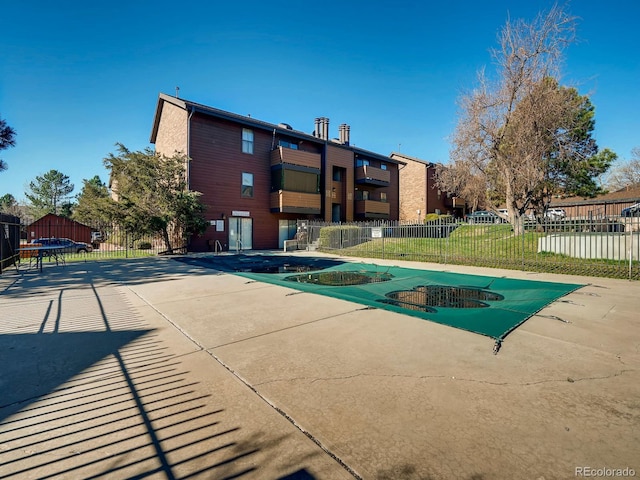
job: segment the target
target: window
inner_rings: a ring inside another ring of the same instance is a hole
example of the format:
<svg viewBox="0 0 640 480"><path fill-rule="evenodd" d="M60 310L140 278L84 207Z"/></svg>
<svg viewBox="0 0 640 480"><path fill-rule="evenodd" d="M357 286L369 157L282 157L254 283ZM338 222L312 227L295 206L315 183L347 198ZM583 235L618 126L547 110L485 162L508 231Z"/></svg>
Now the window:
<svg viewBox="0 0 640 480"><path fill-rule="evenodd" d="M242 172L242 184L241 195L242 197L251 198L253 197L253 174Z"/></svg>
<svg viewBox="0 0 640 480"><path fill-rule="evenodd" d="M372 200L373 198L372 192L371 192L367 190L357 190L355 193L355 200L359 201L363 201Z"/></svg>
<svg viewBox="0 0 640 480"><path fill-rule="evenodd" d="M369 160L363 159L358 158L357 160L356 158L356 167L368 166L370 164Z"/></svg>
<svg viewBox="0 0 640 480"><path fill-rule="evenodd" d="M242 133L242 153L253 154L254 135L252 130L243 128Z"/></svg>
<svg viewBox="0 0 640 480"><path fill-rule="evenodd" d="M387 165L385 163L381 163L380 167L382 171L383 170L387 170Z"/></svg>
<svg viewBox="0 0 640 480"><path fill-rule="evenodd" d="M380 201L386 203L387 201L387 193L385 192L380 192Z"/></svg>
<svg viewBox="0 0 640 480"><path fill-rule="evenodd" d="M298 144L296 143L290 142L286 140L281 139L278 141L278 145L283 147L291 149L298 150Z"/></svg>

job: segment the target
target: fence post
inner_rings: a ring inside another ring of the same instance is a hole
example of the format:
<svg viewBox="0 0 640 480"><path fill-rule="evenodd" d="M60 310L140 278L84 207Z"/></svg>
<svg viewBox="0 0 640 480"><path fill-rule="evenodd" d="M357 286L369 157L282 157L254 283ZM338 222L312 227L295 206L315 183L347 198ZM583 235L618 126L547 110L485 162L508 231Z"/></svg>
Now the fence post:
<svg viewBox="0 0 640 480"><path fill-rule="evenodd" d="M631 282L632 278L632 276L633 270L632 272L633 266L633 240L634 236L633 233L633 229L632 227L630 232L630 236L629 261L629 271L628 278Z"/></svg>
<svg viewBox="0 0 640 480"><path fill-rule="evenodd" d="M525 269L525 245L526 227L526 223L523 216L521 216L515 220L521 224L522 236L521 260L521 264L522 270L523 272Z"/></svg>

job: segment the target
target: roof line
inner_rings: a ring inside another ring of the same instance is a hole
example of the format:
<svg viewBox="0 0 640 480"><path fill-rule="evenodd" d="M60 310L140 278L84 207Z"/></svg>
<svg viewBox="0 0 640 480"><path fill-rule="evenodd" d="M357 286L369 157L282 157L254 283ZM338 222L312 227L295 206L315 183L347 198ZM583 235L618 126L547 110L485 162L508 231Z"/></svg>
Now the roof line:
<svg viewBox="0 0 640 480"><path fill-rule="evenodd" d="M187 111L193 111L218 118L240 123L250 127L272 131L276 131L284 135L309 141L321 144L326 144L350 150L350 151L371 157L382 159L386 162L404 164L406 163L384 155L373 152L351 145L345 145L329 139L325 140L302 131L287 128L274 124L201 104L166 94L160 92L155 112L154 121L150 138L150 143L155 144L161 115L164 102L170 103Z"/></svg>

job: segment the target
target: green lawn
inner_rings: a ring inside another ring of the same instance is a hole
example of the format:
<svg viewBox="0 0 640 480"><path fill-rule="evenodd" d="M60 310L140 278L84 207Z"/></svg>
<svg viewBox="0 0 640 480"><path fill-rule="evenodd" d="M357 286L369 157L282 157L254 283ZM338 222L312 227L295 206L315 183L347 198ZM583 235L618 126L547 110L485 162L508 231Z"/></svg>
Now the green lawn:
<svg viewBox="0 0 640 480"><path fill-rule="evenodd" d="M509 223L498 225L461 225L447 238L377 238L339 249L327 249L325 251L342 255L370 258L399 259L417 261L492 267L533 271L610 277L617 278L629 278L629 262L603 259L583 259L545 252L538 252L538 239L545 236L544 232L528 231L523 235L515 236ZM638 278L640 264L636 260L633 264L632 278Z"/></svg>

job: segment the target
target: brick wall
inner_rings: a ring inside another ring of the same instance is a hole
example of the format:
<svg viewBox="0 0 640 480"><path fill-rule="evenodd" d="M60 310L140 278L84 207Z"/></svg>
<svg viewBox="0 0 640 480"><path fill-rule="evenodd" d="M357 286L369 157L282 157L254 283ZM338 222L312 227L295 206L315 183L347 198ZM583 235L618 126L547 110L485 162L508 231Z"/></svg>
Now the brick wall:
<svg viewBox="0 0 640 480"><path fill-rule="evenodd" d="M399 220L406 222L413 222L418 220L417 210L420 210L420 219L424 219L426 211L427 167L424 163L403 159L408 164L399 170L400 180L400 195Z"/></svg>
<svg viewBox="0 0 640 480"><path fill-rule="evenodd" d="M168 102L164 102L163 105L155 143L156 151L167 156L171 156L176 152L187 154L187 123L188 115L187 111Z"/></svg>

